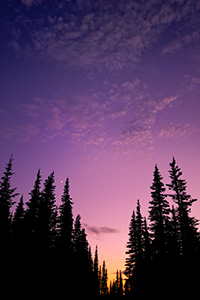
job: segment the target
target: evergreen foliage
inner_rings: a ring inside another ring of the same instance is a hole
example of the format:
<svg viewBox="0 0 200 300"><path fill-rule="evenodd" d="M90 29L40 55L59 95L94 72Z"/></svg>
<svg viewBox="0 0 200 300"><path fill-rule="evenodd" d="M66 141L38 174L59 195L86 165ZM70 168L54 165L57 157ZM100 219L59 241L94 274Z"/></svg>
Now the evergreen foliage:
<svg viewBox="0 0 200 300"><path fill-rule="evenodd" d="M59 210L60 210L59 223L59 238L58 236L59 242L59 248L61 252L66 254L69 255L72 253L73 247L73 222L72 205L73 203L69 193L69 179L67 178L64 188L63 194L61 198L61 204Z"/></svg>
<svg viewBox="0 0 200 300"><path fill-rule="evenodd" d="M192 204L196 201L187 192L187 183L182 177L182 171L177 165L174 157L169 171L171 181L167 186L171 193L167 194L162 177L156 164L153 175L153 182L151 186L151 199L149 206L149 225L146 218L142 216L140 201L137 199L136 210L133 210L129 227L129 238L127 244L125 271L126 279L124 285L121 270L116 272L116 279L110 282L110 290L108 290L108 273L105 261L99 266L98 247L96 246L93 262L91 247L88 242L86 232L81 223L81 218L78 214L74 222L73 215L73 203L69 191L69 180L67 177L59 207L56 206L54 171L52 172L44 182L43 190L41 190L41 176L39 168L28 202L24 205L23 195L15 206L16 188L11 187L12 167L13 159L11 155L0 182L0 280L1 284L0 299L49 299L79 299L86 298L90 300L95 300L100 297L120 299L124 297L136 299L169 299L173 296L177 299L194 299L198 292L200 260L200 236L197 228L198 222L191 214ZM173 204L171 208L168 199L173 199Z"/></svg>
<svg viewBox="0 0 200 300"><path fill-rule="evenodd" d="M154 253L158 256L158 258L162 260L165 255L166 255L167 251L167 225L169 220L170 208L169 203L166 199L165 188L163 183L162 180L163 179L158 169L157 165L156 164L154 174L153 183L151 187L152 193L151 191L152 200L150 201L149 214L150 223L150 227L152 234L153 242L152 244Z"/></svg>
<svg viewBox="0 0 200 300"><path fill-rule="evenodd" d="M98 247L97 245L95 250L94 265L94 283L95 293L97 297L100 293L100 285L99 270L98 252Z"/></svg>
<svg viewBox="0 0 200 300"><path fill-rule="evenodd" d="M102 271L101 280L101 293L104 297L105 296L108 294L108 285L107 281L108 281L107 271L105 263L105 261L103 261Z"/></svg>
<svg viewBox="0 0 200 300"><path fill-rule="evenodd" d="M26 204L27 208L25 212L24 221L25 229L26 249L27 252L31 253L32 257L34 257L39 250L40 249L39 238L40 233L39 220L39 208L41 204L41 177L40 168L37 173L33 188L29 194L30 196L29 200Z"/></svg>
<svg viewBox="0 0 200 300"><path fill-rule="evenodd" d="M113 280L113 282L110 281L110 295L114 297L121 298L123 296L124 290L122 275L121 270L119 272L117 269L116 276L116 280Z"/></svg>
<svg viewBox="0 0 200 300"><path fill-rule="evenodd" d="M150 235L147 226L146 218L141 217L139 201L137 203L136 216L134 210L129 227L129 239L127 245L127 253L125 274L127 277L125 287L125 295L133 297L138 300L142 295L145 298L151 297L156 299L163 298L163 292L166 299L170 299L172 295L178 299L185 298L192 299L198 294L197 283L199 276L196 272L200 266L200 261L199 257L200 251L200 238L197 229L198 222L195 218L190 216L192 204L196 201L186 192L187 182L181 178L182 174L181 169L177 166L174 157L169 170L171 183L166 185L172 193L167 195L166 189L162 180L163 179L156 164L153 176L153 183L151 187L151 195L152 199L149 203L149 221ZM171 209L167 196L173 199L175 205ZM145 290L141 287L146 286Z"/></svg>
<svg viewBox="0 0 200 300"><path fill-rule="evenodd" d="M0 239L1 243L0 252L4 253L5 256L5 250L7 253L7 248L9 243L10 235L10 229L11 221L10 223L11 215L11 207L13 206L14 202L14 198L19 194L15 192L17 188L12 188L11 185L11 178L14 173L12 171L13 157L11 156L6 167L4 172L4 176L1 178L0 185Z"/></svg>
<svg viewBox="0 0 200 300"><path fill-rule="evenodd" d="M192 199L191 195L187 194L186 187L187 189L187 184L185 180L181 178L182 172L180 168L176 164L175 157L170 165L171 169L169 171L171 183L167 185L170 191L173 191L173 193L169 195L173 200L177 206L177 233L180 256L184 256L184 259L189 259L190 256L196 254L198 241L198 237L197 228L198 222L195 218L190 216L192 204L198 199Z"/></svg>
<svg viewBox="0 0 200 300"><path fill-rule="evenodd" d="M45 255L47 255L54 245L55 241L56 227L57 217L57 213L55 201L55 196L54 192L55 188L54 183L54 172L52 172L45 181L44 186L44 188L41 194L41 199L39 204L38 217L38 230L40 247L41 247L40 251Z"/></svg>

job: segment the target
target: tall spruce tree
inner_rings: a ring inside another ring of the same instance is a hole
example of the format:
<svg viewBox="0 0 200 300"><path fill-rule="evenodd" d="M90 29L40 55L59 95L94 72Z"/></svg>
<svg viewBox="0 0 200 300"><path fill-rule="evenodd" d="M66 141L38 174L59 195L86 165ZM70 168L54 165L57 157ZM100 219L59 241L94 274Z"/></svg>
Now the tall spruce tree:
<svg viewBox="0 0 200 300"><path fill-rule="evenodd" d="M14 198L19 194L15 192L17 188L12 188L11 185L11 178L14 173L12 172L13 158L12 156L11 156L4 172L4 174L0 182L0 242L1 246L0 247L0 252L2 251L6 251L7 253L10 238L10 234L11 216L10 210L14 203Z"/></svg>
<svg viewBox="0 0 200 300"><path fill-rule="evenodd" d="M106 266L105 261L103 261L102 271L101 284L101 294L105 296L108 294L108 284L107 282L108 278Z"/></svg>
<svg viewBox="0 0 200 300"><path fill-rule="evenodd" d="M41 203L41 190L40 192L41 186L41 177L40 168L37 173L33 188L30 193L29 192L30 197L29 201L26 203L27 207L24 218L25 228L26 235L27 251L32 253L32 257L34 257L34 253L39 250L40 245L39 244L39 240L38 240L40 232L38 220L39 214L39 210Z"/></svg>
<svg viewBox="0 0 200 300"><path fill-rule="evenodd" d="M171 183L167 185L170 191L173 191L173 193L169 195L177 205L177 219L178 223L177 230L178 241L180 256L186 259L190 259L191 255L195 255L198 252L199 238L197 231L198 222L195 218L190 216L192 204L198 199L192 199L191 195L187 194L186 187L187 189L187 184L185 180L180 177L182 177L182 173L181 169L177 166L175 158L173 156L173 160L170 164L170 168L169 172L171 181Z"/></svg>
<svg viewBox="0 0 200 300"><path fill-rule="evenodd" d="M143 258L143 251L142 247L143 241L143 219L141 213L141 207L139 199L137 200L136 213L136 237L137 241L136 246L136 259L137 263L141 262Z"/></svg>
<svg viewBox="0 0 200 300"><path fill-rule="evenodd" d="M59 223L59 250L67 256L69 256L72 254L73 246L73 220L72 205L73 203L69 193L69 180L67 177L66 182L64 188L63 194L61 198L61 204L59 210L60 210Z"/></svg>
<svg viewBox="0 0 200 300"><path fill-rule="evenodd" d="M55 201L55 196L54 192L55 188L54 181L54 172L52 172L45 181L44 186L44 190L42 191L38 214L38 231L40 239L41 251L43 251L43 253L48 253L49 250L54 246L55 240L56 229L57 221L57 211Z"/></svg>
<svg viewBox="0 0 200 300"><path fill-rule="evenodd" d="M115 286L116 290L116 295L118 293L119 283L119 275L118 268L116 274Z"/></svg>
<svg viewBox="0 0 200 300"><path fill-rule="evenodd" d="M73 234L73 243L74 251L76 256L79 256L79 253L81 245L81 230L82 232L81 223L81 218L79 214L78 214L75 220Z"/></svg>
<svg viewBox="0 0 200 300"><path fill-rule="evenodd" d="M119 276L119 284L117 293L119 297L120 295L120 298L123 294L123 282L121 270L120 269Z"/></svg>
<svg viewBox="0 0 200 300"><path fill-rule="evenodd" d="M75 276L77 279L77 285L79 286L79 290L77 290L77 297L81 297L79 296L84 295L89 298L94 291L94 289L91 289L90 283L91 283L93 278L92 269L93 269L90 251L89 246L84 228L82 228L80 215L79 214L76 218L74 226L73 242L74 244L74 266Z"/></svg>
<svg viewBox="0 0 200 300"><path fill-rule="evenodd" d="M162 176L161 176L159 171L157 165L155 165L154 177L153 178L153 183L151 187L152 192L151 193L152 200L150 202L149 212L150 226L152 234L153 240L153 250L155 255L159 257L157 258L162 260L167 252L167 224L169 220L170 208L169 204L166 198L165 190L166 190L162 181Z"/></svg>
<svg viewBox="0 0 200 300"><path fill-rule="evenodd" d="M98 296L100 293L100 288L99 273L98 255L98 247L97 245L95 250L94 265L94 280L95 290L95 294Z"/></svg>
<svg viewBox="0 0 200 300"><path fill-rule="evenodd" d="M130 295L135 294L135 296L138 292L139 287L143 270L143 263L145 251L144 246L144 224L140 208L141 210L140 202L141 201L137 200L136 215L134 210L133 212L129 228L129 240L127 243L127 250L129 250L125 253L129 256L126 258L125 269L125 274L128 278L126 284L126 294L129 290Z"/></svg>
<svg viewBox="0 0 200 300"><path fill-rule="evenodd" d="M129 227L129 239L127 243L127 249L126 253L128 256L126 257L125 270L125 274L128 278L129 282L133 276L133 272L136 261L137 241L136 240L136 223L135 216L135 212L133 209L133 211Z"/></svg>
<svg viewBox="0 0 200 300"><path fill-rule="evenodd" d="M197 227L198 221L194 218L190 216L192 204L197 200L193 199L187 192L187 185L186 181L182 177L182 171L178 166L174 157L171 164L170 162L170 168L169 173L170 175L171 183L167 185L172 194L168 195L172 198L176 205L172 212L173 216L172 218L173 246L177 240L177 244L175 247L174 255L180 259L175 261L179 261L178 267L175 271L176 278L173 279L176 283L176 287L175 289L180 298L195 299L198 292L198 285L199 277L198 270L200 266L199 251L200 247L199 240L199 234L197 231Z"/></svg>

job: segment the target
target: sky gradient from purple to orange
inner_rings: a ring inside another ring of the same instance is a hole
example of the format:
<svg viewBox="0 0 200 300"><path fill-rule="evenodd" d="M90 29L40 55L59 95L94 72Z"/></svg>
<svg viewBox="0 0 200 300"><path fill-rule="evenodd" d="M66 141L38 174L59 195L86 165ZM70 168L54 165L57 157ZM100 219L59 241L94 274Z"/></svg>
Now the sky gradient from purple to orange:
<svg viewBox="0 0 200 300"><path fill-rule="evenodd" d="M124 270L126 243L128 239L128 228L132 212L135 208L137 199L140 199L143 215L147 217L154 166L156 162L165 182L169 184L168 169L174 155L183 172L183 177L188 183L188 191L195 199L200 197L199 179L200 161L199 151L200 139L200 1L196 0L161 1L157 0L141 1L105 1L79 0L75 1L31 0L7 0L1 2L1 24L0 113L0 168L2 173L9 157L13 153L15 174L12 181L26 202L36 176L37 171L40 167L43 181L54 169L55 173L57 202L59 203L66 177L70 178L70 191L74 204L74 219L79 212L94 254L96 243L99 248L99 262L105 261L112 279L117 268ZM193 206L192 214L200 220L200 207L198 201Z"/></svg>

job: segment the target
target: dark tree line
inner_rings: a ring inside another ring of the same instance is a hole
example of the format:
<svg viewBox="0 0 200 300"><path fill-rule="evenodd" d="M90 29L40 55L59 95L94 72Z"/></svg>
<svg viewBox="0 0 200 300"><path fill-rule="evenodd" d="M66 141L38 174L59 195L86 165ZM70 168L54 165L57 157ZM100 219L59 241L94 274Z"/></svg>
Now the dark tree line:
<svg viewBox="0 0 200 300"><path fill-rule="evenodd" d="M11 157L7 165L3 176L0 182L0 299L65 299L95 299L100 295L107 295L107 271L104 260L102 268L98 262L98 251L96 247L94 262L92 258L91 249L88 243L85 231L81 224L81 218L79 214L74 221L73 214L73 203L69 191L70 186L68 177L65 183L60 206L56 206L54 175L53 171L44 182L43 189L40 169L38 170L35 182L33 188L29 194L29 200L24 204L23 196L21 196L19 202L15 204L15 199L18 195L15 188L11 187L12 168L13 158Z"/></svg>
<svg viewBox="0 0 200 300"><path fill-rule="evenodd" d="M129 230L129 239L127 245L125 271L126 279L124 284L122 272L117 270L116 279L111 282L108 290L108 273L105 262L100 267L98 259L98 248L96 247L93 261L91 250L85 230L82 226L80 214L74 220L73 213L73 203L69 193L70 186L68 177L65 183L60 206L56 206L54 171L49 175L42 186L41 172L38 170L35 181L27 202L20 196L18 203L14 201L19 195L11 185L12 169L13 158L11 156L0 181L0 299L24 299L29 300L60 299L95 299L99 297L120 299L124 297L135 299L198 299L198 290L200 262L200 236L197 229L198 221L190 215L192 204L196 201L187 192L187 183L182 177L182 173L174 158L170 165L169 176L169 183L165 186L159 170L156 164L153 176L153 182L151 186L151 199L149 203L149 215L147 219L141 215L141 203L138 199L136 209L132 214ZM168 199L172 199L172 207Z"/></svg>
<svg viewBox="0 0 200 300"><path fill-rule="evenodd" d="M126 261L126 268L125 273L127 277L125 289L126 295L137 299L141 298L145 299L149 298L168 299L198 299L199 295L199 290L198 285L200 278L199 272L200 262L200 236L197 230L198 220L190 216L192 204L197 201L188 194L186 189L187 185L186 181L182 178L182 171L177 165L174 157L169 170L170 183L165 186L161 174L156 164L151 189L151 200L149 203L149 223L148 228L146 218L142 217L140 210L140 203L138 199L137 203L136 212L133 211L129 229L129 239L127 244ZM174 202L171 208L168 199L169 201L170 197ZM166 192L166 187L168 187L169 193Z"/></svg>

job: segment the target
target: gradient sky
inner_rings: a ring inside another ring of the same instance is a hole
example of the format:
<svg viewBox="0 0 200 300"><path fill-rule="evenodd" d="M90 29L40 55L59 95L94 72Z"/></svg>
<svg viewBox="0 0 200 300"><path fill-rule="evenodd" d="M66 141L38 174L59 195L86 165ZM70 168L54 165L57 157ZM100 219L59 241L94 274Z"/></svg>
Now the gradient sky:
<svg viewBox="0 0 200 300"><path fill-rule="evenodd" d="M2 0L0 12L0 54L0 169L2 173L12 152L14 157L14 175L12 183L24 197L25 202L29 198L28 194L33 186L38 168L41 168L42 178L46 179L50 172L55 171L57 202L59 203L66 177L70 179L70 192L74 202L74 219L79 212L94 254L96 243L99 248L99 262L106 260L110 279L117 268L124 270L126 243L128 239L128 228L132 212L135 208L137 199L141 201L143 215L147 217L154 166L156 162L165 182L169 184L168 169L174 155L188 183L188 191L195 199L200 197L199 173L200 167L200 98L200 0L144 0L139 1L123 0L76 0ZM192 214L200 220L200 205L197 201L193 206Z"/></svg>

